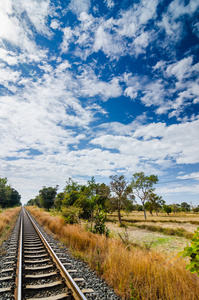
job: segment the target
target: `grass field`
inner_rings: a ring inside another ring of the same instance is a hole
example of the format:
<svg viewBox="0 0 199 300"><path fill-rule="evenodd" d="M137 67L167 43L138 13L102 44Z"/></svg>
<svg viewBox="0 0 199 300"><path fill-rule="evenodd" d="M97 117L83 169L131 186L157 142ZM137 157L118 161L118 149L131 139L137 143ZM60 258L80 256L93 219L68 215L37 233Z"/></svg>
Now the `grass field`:
<svg viewBox="0 0 199 300"><path fill-rule="evenodd" d="M73 255L83 260L113 287L116 293L126 300L128 299L173 300L192 300L199 299L199 279L196 274L192 274L186 270L187 261L176 254L186 246L187 239L173 236L169 236L158 233L129 226L128 228L118 227L118 223L110 222L107 225L111 231L111 237L107 238L84 230L83 221L81 225L65 225L64 220L55 214L53 215L40 209L32 207L27 207L40 224L44 226L54 234L56 238L60 240L69 247ZM143 217L138 213L127 217L130 218L136 218L142 221ZM117 233L123 236L123 242ZM181 219L186 217L181 215ZM194 217L196 221L199 217ZM153 241L151 245L148 244ZM169 219L163 216L163 218Z"/></svg>
<svg viewBox="0 0 199 300"><path fill-rule="evenodd" d="M129 241L133 243L137 243L142 246L148 245L153 250L160 251L171 255L177 253L183 249L187 244L189 239L186 238L186 233L190 233L193 234L195 230L199 227L199 214L186 213L182 213L172 214L169 216L164 213L159 213L158 216L154 215L152 216L147 212L147 220L144 219L143 212L133 212L129 214L124 213L123 211L122 216L123 224L125 224L126 228L119 227L117 220L117 214L115 213L107 215L111 222L107 222L107 226L111 231L112 237L119 238L118 232L122 236L128 235ZM166 229L183 229L185 233L185 236L177 236L169 234L166 235L160 232L155 232L150 230L151 227L157 227L158 230L160 227ZM135 226L141 226L142 224L147 228L141 229Z"/></svg>
<svg viewBox="0 0 199 300"><path fill-rule="evenodd" d="M21 207L15 207L17 208L13 208L1 210L0 215L0 246L2 245L3 241L5 241L8 237L10 232L14 226L20 211Z"/></svg>

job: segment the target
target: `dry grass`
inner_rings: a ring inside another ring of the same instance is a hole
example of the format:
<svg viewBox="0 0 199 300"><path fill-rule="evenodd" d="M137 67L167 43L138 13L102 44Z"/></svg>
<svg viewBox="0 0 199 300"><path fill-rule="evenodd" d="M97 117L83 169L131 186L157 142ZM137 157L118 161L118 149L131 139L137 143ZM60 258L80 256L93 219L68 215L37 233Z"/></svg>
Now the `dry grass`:
<svg viewBox="0 0 199 300"><path fill-rule="evenodd" d="M2 211L0 214L0 247L4 240L6 240L8 237L8 235L12 228L13 228L20 211L21 207L18 207L14 208L3 210Z"/></svg>
<svg viewBox="0 0 199 300"><path fill-rule="evenodd" d="M64 225L63 219L51 215L37 208L31 207L26 207L40 224L44 225L54 233L60 239L71 248L72 252L78 257L83 259L105 279L109 285L113 287L116 293L124 299L147 299L156 300L160 299L171 300L192 300L199 299L199 280L197 276L185 270L186 262L177 256L173 256L170 260L165 254L153 251L148 251L137 248L133 248L129 250L118 240L104 237L87 232L79 225ZM133 297L131 294L133 290Z"/></svg>
<svg viewBox="0 0 199 300"><path fill-rule="evenodd" d="M157 216L153 216L148 213L146 221L144 218L143 212L133 212L127 215L124 211L123 214L122 221L124 225L136 227L140 229L146 229L153 232L159 232L167 235L184 237L188 239L192 238L193 235L199 224L199 214L187 213L182 212L175 214L168 215L170 216L164 214L166 213L161 213ZM108 218L109 222L118 223L117 219L117 215L115 214L109 214Z"/></svg>
<svg viewBox="0 0 199 300"><path fill-rule="evenodd" d="M152 216L149 212L146 212L147 218L147 220L144 219L144 214L141 210L141 212L134 211L130 213L122 212L122 220L124 220L128 222L141 222L139 221L146 222L172 222L181 223L181 222L185 223L190 222L190 223L194 222L198 223L195 225L199 225L199 213L183 212L175 213L177 214L172 213L169 215L163 212L158 213L158 217L154 212ZM118 220L117 215L117 213L113 213L108 215L109 218L116 221Z"/></svg>
<svg viewBox="0 0 199 300"><path fill-rule="evenodd" d="M136 222L136 224L139 223L139 225L146 225L161 226L163 228L167 228L178 229L179 227L182 228L187 231L191 233L195 233L193 232L196 231L199 226L199 224L197 225L191 224L190 222L186 223L182 222L178 223L179 222L158 222L158 221L154 223L155 222L145 222L139 221L141 222ZM127 226L131 225L129 223L131 222L127 222ZM133 221L132 223L134 223Z"/></svg>

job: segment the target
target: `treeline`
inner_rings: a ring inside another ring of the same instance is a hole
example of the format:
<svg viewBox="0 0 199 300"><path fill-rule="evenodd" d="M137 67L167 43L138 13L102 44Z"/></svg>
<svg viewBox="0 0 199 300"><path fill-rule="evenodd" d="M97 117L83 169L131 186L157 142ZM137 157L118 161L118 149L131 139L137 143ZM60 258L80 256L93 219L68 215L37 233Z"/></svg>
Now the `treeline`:
<svg viewBox="0 0 199 300"><path fill-rule="evenodd" d="M73 222L80 217L86 219L88 219L92 221L96 214L100 212L110 212L117 211L119 224L121 221L121 210L132 211L134 210L143 211L146 220L146 210L150 211L150 213L156 212L157 215L162 210L168 214L173 211L175 213L179 211L190 211L191 206L184 202L181 204L166 205L162 197L156 194L154 186L158 181L158 177L155 175L146 176L144 172L134 173L130 184L123 175L119 176L118 175L110 176L110 184L108 185L104 183L96 183L95 178L93 177L87 181L87 184L81 185L69 178L63 192L57 194L58 186L54 187L44 187L39 191L39 195L28 201L27 205L36 205L44 208L48 210L52 208L63 212L64 215L69 218L69 221ZM136 197L140 199L142 205L137 204L135 200Z"/></svg>
<svg viewBox="0 0 199 300"><path fill-rule="evenodd" d="M21 204L20 199L21 201L21 197L17 190L16 190L9 185L8 186L7 178L0 178L0 206L1 208L5 208L17 206L20 206Z"/></svg>

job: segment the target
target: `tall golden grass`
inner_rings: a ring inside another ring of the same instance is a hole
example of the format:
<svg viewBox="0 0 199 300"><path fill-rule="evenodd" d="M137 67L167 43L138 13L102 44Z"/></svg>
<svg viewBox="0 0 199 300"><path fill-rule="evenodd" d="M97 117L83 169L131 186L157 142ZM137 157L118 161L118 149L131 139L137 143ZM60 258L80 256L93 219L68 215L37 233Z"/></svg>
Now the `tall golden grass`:
<svg viewBox="0 0 199 300"><path fill-rule="evenodd" d="M52 216L48 213L34 207L26 207L40 224L45 226L68 246L76 256L88 262L91 267L96 270L98 274L104 278L109 285L113 287L116 293L124 299L147 299L156 300L160 299L169 300L192 300L199 299L199 279L197 275L193 274L185 270L186 262L181 258L175 257L171 260L164 254L152 251L143 250L137 248L127 249L121 241L90 233L86 231L79 225L65 225L64 220L58 217Z"/></svg>
<svg viewBox="0 0 199 300"><path fill-rule="evenodd" d="M4 210L0 213L0 245L2 244L3 240L5 240L6 239L1 237L8 233L7 232L11 230L14 225L17 218L19 214L21 207L15 207L17 208L12 208Z"/></svg>

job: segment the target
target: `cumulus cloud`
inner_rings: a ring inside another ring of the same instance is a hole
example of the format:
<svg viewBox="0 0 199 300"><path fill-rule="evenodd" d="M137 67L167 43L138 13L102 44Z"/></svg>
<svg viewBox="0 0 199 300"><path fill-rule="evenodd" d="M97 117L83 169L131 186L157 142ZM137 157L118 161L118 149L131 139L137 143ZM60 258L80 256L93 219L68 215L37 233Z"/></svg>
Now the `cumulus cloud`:
<svg viewBox="0 0 199 300"><path fill-rule="evenodd" d="M184 79L189 76L190 76L191 71L190 68L192 64L193 60L193 58L192 57L188 57L176 62L178 63L171 64L168 66L166 71L169 77L173 75L180 81Z"/></svg>
<svg viewBox="0 0 199 300"><path fill-rule="evenodd" d="M91 4L90 0L71 0L70 5L71 10L78 16L83 12L88 12L90 8Z"/></svg>
<svg viewBox="0 0 199 300"><path fill-rule="evenodd" d="M183 123L183 124L167 126L163 123L155 123L142 126L134 131L133 136L110 135L102 135L90 141L92 144L99 145L108 149L113 149L117 150L124 155L131 155L137 157L141 160L146 161L151 161L151 163L158 163L159 160L163 160L172 162L174 160L178 164L191 163L189 164L199 163L197 147L199 140L196 136L199 128L199 120L194 120L196 121ZM184 138L186 135L186 141Z"/></svg>
<svg viewBox="0 0 199 300"><path fill-rule="evenodd" d="M59 28L60 26L60 22L56 19L55 19L51 20L51 22L50 27L54 29L55 30Z"/></svg>
<svg viewBox="0 0 199 300"><path fill-rule="evenodd" d="M91 68L85 68L80 76L78 76L78 79L80 83L81 87L81 94L86 97L86 96L93 97L97 95L101 95L99 96L105 101L109 99L110 98L114 98L119 97L122 93L122 89L119 83L119 79L118 78L114 78L110 81L108 82L100 80L95 74Z"/></svg>

